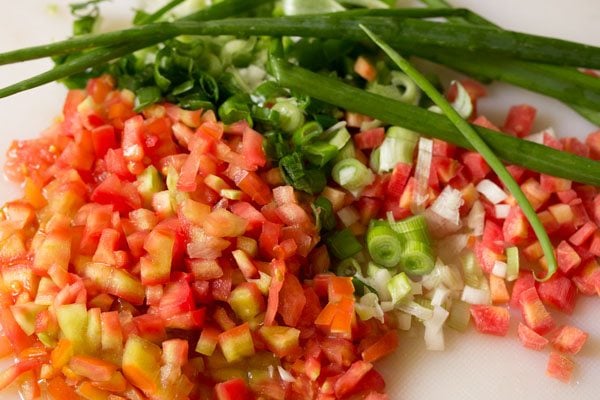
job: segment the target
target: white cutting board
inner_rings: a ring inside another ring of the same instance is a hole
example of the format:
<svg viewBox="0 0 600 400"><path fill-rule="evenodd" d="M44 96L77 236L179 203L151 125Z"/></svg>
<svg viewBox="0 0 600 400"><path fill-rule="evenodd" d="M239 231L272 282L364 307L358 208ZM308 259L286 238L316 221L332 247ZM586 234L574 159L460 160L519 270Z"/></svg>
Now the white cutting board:
<svg viewBox="0 0 600 400"><path fill-rule="evenodd" d="M507 339L476 334L473 329L464 335L447 330L447 350L443 352L427 352L424 347L420 330L402 335L400 347L396 354L378 364L378 368L386 377L390 397L395 400L474 399L480 400L533 399L556 400L574 399L583 400L600 398L597 382L600 377L600 298L583 298L578 304L572 318L557 317L561 322L574 324L588 331L591 335L581 353L574 357L577 367L572 384L564 384L545 376L544 372L548 357L548 351L538 353L522 347L516 337L516 324L514 320ZM452 4L470 8L506 28L600 45L600 4L594 0L505 0L452 0ZM21 0L5 6L0 15L0 51L46 42L66 37L70 32L70 20L67 5L69 0ZM4 153L13 139L35 137L61 110L65 89L55 83L0 101L0 162L4 163ZM595 128L558 102L501 84L494 84L489 89L490 98L481 101L480 110L499 125L511 104L529 103L539 108L535 130L553 126L559 135L583 137ZM21 64L16 66L0 66L0 87L51 67L50 63L42 61ZM126 24L130 10L141 2L134 0L117 0L107 5L105 15L113 26ZM2 183L0 202L14 198L19 191L9 183ZM0 400L16 398L14 392L0 393ZM400 1L407 5L411 1Z"/></svg>

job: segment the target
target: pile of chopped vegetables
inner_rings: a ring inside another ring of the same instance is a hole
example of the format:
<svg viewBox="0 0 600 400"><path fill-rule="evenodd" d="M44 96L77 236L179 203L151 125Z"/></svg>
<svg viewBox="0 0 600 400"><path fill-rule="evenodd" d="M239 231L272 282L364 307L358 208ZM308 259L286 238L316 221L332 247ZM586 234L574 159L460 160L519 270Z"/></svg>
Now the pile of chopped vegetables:
<svg viewBox="0 0 600 400"><path fill-rule="evenodd" d="M76 21L75 38L47 46L0 54L1 63L52 55L57 66L46 75L0 91L1 97L58 78L70 87L60 118L37 139L14 141L7 154L6 175L23 186L23 198L6 203L0 212L0 356L16 356L16 363L0 374L0 390L16 383L25 399L37 399L43 391L55 399L386 399L385 382L373 363L397 350L401 332L421 323L427 350L444 350L444 329L467 330L471 322L480 333L507 337L511 319L519 320L517 335L523 346L538 351L550 348L546 374L568 383L588 334L572 325L557 325L555 315L573 313L578 296L600 294L600 163L600 132L590 134L585 143L573 138L557 138L551 130L531 133L537 110L528 104L513 105L500 128L477 112L477 100L487 95L485 86L471 78L453 82L448 88L422 75L383 41L417 55L443 61L447 50L437 48L435 33L482 26L476 33L528 41L536 51L511 54L504 44L490 40L490 52L470 61L484 78L497 57L507 57L505 71L539 68L554 73L543 85L562 78L593 92L600 80L567 67L539 64L537 59L566 47L564 42L503 31L466 10L452 10L439 1L426 1L432 9L323 9L338 13L311 17L287 15L304 13L295 2L225 0L174 23L156 22L182 1L175 0L154 13L138 12L130 34L92 34L98 0L74 7L92 11ZM420 50L384 30L389 27L414 36L420 27L433 33ZM563 99L593 120L596 112L582 99ZM598 67L600 50L591 49L584 66ZM270 37L231 38L235 30ZM445 24L423 18L445 16ZM249 12L245 19L221 19ZM585 49L570 43L573 55ZM400 30L400 19L414 29ZM405 72L397 71L385 53Z"/></svg>

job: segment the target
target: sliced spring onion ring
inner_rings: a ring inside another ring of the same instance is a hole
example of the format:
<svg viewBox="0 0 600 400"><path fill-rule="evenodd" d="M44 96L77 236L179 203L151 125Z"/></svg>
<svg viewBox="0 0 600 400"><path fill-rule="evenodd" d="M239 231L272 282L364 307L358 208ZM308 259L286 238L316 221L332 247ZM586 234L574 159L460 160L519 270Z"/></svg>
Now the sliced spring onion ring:
<svg viewBox="0 0 600 400"><path fill-rule="evenodd" d="M367 248L374 262L386 268L393 268L397 267L401 259L402 253L402 243L397 233L387 224L382 224L369 227L366 237Z"/></svg>

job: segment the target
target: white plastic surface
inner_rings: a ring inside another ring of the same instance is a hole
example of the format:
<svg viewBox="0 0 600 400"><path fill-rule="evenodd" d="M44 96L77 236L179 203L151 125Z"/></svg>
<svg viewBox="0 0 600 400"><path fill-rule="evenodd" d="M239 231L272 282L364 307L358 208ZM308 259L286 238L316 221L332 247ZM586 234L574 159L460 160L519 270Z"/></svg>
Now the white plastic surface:
<svg viewBox="0 0 600 400"><path fill-rule="evenodd" d="M427 352L424 348L421 330L402 335L399 352L377 365L386 377L391 400L474 399L480 400L531 399L557 400L574 399L583 400L600 398L598 383L600 376L600 298L585 298L580 300L572 317L568 318L554 314L560 321L574 324L588 331L591 335L581 353L573 357L577 365L573 382L567 385L545 376L544 372L548 358L549 351L537 352L523 349L516 336L516 321L512 323L507 339L476 334L472 328L466 335L447 330L446 352ZM454 5L468 7L506 28L600 45L600 6L596 0L503 0L451 0ZM3 7L0 17L0 51L41 43L65 37L70 31L70 20L66 0L19 0ZM56 83L0 101L0 162L4 163L4 153L12 139L34 137L60 112L65 90ZM494 84L489 89L489 97L480 102L480 111L499 125L511 104L528 103L538 107L537 131L552 125L558 134L583 137L596 128L556 101L501 84ZM50 63L44 61L10 66L0 66L0 87L50 67ZM127 12L140 2L133 0L117 0L108 4L106 16L111 24L122 25L127 21ZM17 188L3 181L0 187L0 203L14 198L18 192ZM0 393L0 400L16 398L14 393Z"/></svg>

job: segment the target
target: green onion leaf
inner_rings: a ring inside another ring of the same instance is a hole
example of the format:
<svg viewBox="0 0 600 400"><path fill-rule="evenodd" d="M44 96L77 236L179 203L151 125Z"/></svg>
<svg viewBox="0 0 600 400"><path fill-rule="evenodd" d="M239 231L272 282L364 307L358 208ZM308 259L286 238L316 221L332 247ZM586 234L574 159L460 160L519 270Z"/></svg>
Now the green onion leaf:
<svg viewBox="0 0 600 400"><path fill-rule="evenodd" d="M330 252L337 258L343 260L351 257L358 253L362 250L362 246L350 229L344 229L344 230L336 232L327 239L327 244Z"/></svg>
<svg viewBox="0 0 600 400"><path fill-rule="evenodd" d="M134 111L139 112L148 106L156 103L162 100L162 96L161 91L158 87L154 86L150 86L148 87L144 87L137 90L136 94Z"/></svg>
<svg viewBox="0 0 600 400"><path fill-rule="evenodd" d="M397 304L398 302L402 301L407 298L411 294L412 290L412 285L410 280L405 272L401 272L391 278L387 285L387 287L391 295L393 304Z"/></svg>
<svg viewBox="0 0 600 400"><path fill-rule="evenodd" d="M315 138L322 134L323 129L319 123L315 121L312 121L305 124L294 132L292 138L293 143L297 146L302 146L310 142Z"/></svg>
<svg viewBox="0 0 600 400"><path fill-rule="evenodd" d="M328 199L323 196L318 196L312 204L312 207L315 214L315 218L317 221L317 226L325 229L326 230L330 230L334 229L336 225L336 221L333 209L332 203Z"/></svg>
<svg viewBox="0 0 600 400"><path fill-rule="evenodd" d="M323 167L330 161L336 157L339 151L338 151L337 147L326 142L316 142L302 147L303 154L307 161L319 167Z"/></svg>

